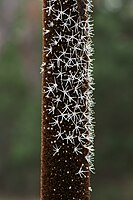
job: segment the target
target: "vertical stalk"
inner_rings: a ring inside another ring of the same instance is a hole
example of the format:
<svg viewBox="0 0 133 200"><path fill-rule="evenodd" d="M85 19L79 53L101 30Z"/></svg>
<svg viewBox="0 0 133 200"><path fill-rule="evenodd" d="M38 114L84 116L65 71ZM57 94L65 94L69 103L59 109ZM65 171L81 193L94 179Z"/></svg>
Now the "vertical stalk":
<svg viewBox="0 0 133 200"><path fill-rule="evenodd" d="M42 126L41 149L41 189L40 200L90 200L90 193L91 189L90 178L90 172L94 173L94 123L93 108L94 104L93 97L94 84L92 75L93 71L92 63L93 59L93 52L92 43L93 29L91 17L92 7L92 0L43 0L42 14L43 35L42 64L41 68L42 78Z"/></svg>

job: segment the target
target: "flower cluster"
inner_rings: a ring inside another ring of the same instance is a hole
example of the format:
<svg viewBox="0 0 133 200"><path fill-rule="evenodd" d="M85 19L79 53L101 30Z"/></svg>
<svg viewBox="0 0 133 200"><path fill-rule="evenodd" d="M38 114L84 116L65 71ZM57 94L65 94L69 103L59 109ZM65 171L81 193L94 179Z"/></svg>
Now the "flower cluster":
<svg viewBox="0 0 133 200"><path fill-rule="evenodd" d="M62 141L65 145L73 144L73 153L75 156L79 156L83 154L83 148L88 150L87 156L86 154L85 159L89 164L89 171L94 172L94 123L93 110L94 102L93 95L94 85L92 73L93 71L92 61L93 51L92 44L93 28L90 13L92 10L92 0L87 0L88 4L85 10L87 18L82 18L79 13L77 0L73 0L73 5L70 9L65 7L69 0L60 1L62 0L47 0L47 5L45 9L48 19L48 23L43 30L44 37L48 38L52 32L52 37L43 50L48 61L47 63L42 63L41 72L44 72L46 67L48 75L49 73L52 77L51 82L46 79L46 84L44 89L45 97L51 99L47 109L48 114L53 116L49 124L50 128L55 129L57 134L53 135L53 140L56 141L53 145L53 157L59 154L62 148L61 144L57 142ZM87 169L83 169L84 165L83 163L79 170L76 174L82 178L86 177ZM67 124L67 131L63 125L62 124Z"/></svg>

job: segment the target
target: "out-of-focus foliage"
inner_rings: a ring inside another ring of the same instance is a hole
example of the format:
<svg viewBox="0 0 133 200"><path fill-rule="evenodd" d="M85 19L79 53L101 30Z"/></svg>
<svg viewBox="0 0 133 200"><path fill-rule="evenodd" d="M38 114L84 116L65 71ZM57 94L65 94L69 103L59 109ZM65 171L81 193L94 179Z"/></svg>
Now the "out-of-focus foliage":
<svg viewBox="0 0 133 200"><path fill-rule="evenodd" d="M96 166L96 174L93 178L94 186L94 190L92 195L92 199L99 200L107 199L110 200L126 199L130 200L133 199L132 184L133 186L133 162L132 158L133 146L133 129L132 125L133 105L133 80L132 76L133 72L133 58L132 54L133 48L133 28L132 24L133 20L133 13L130 11L133 10L133 1L119 1L107 0L105 1L99 1L99 4L96 4L94 15L95 21L95 35L94 39L95 47L95 52L94 73L96 85L95 97L96 99L96 105L95 109L96 113L96 158L95 162Z"/></svg>
<svg viewBox="0 0 133 200"><path fill-rule="evenodd" d="M0 2L0 25L2 25L0 31L0 38L2 42L0 46L0 198L4 196L13 196L15 195L20 197L24 195L34 196L39 194L40 156L41 112L41 79L39 67L41 63L41 6L40 2L34 3L30 0L26 1L23 0L19 1L4 0ZM8 19L11 15L12 19ZM1 20L3 16L3 21Z"/></svg>
<svg viewBox="0 0 133 200"><path fill-rule="evenodd" d="M24 195L31 196L39 200L40 152L41 116L41 77L39 73L39 67L41 63L41 3L32 1L2 0L0 3L0 42L0 71L0 192L3 200L5 196L18 196L18 200L22 198L25 199ZM96 122L96 126L95 130L97 136L95 141L96 153L95 161L96 169L96 175L92 177L93 188L92 199L99 200L133 200L133 194L132 188L133 182L132 160L133 144L133 129L132 125L133 105L133 80L132 76L133 72L133 58L132 54L133 48L133 0L95 0L95 6L93 15L95 22L94 26L95 30L94 42L95 46L94 76L96 89L94 94L96 102L95 110Z"/></svg>

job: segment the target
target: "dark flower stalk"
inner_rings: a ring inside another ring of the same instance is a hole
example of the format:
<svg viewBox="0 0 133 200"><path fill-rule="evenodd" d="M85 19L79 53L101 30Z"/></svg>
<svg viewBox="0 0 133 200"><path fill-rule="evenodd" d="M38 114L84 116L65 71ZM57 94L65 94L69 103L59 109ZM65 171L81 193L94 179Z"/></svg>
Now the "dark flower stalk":
<svg viewBox="0 0 133 200"><path fill-rule="evenodd" d="M91 0L43 0L43 15L42 19L43 29L43 47L41 73L42 73L42 132L41 155L41 191L40 200L90 200L91 185L90 182L90 172L94 173L94 126L93 105L94 107L93 95L94 85L92 73L93 72L92 61L93 52L92 43L93 29L91 17L92 8L92 4Z"/></svg>

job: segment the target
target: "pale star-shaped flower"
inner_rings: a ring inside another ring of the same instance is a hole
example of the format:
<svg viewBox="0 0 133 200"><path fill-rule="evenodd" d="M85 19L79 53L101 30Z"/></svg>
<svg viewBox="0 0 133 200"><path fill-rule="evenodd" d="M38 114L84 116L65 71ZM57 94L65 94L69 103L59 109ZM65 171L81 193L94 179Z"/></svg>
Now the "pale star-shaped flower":
<svg viewBox="0 0 133 200"><path fill-rule="evenodd" d="M59 90L63 95L63 102L65 98L65 97L69 97L70 96L69 92L70 94L70 91L72 91L72 89L68 89L68 87L65 88L62 83L62 89L59 89Z"/></svg>
<svg viewBox="0 0 133 200"><path fill-rule="evenodd" d="M81 150L83 149L78 146L81 144L78 144L78 145L74 147L74 151L72 151L78 155L83 153L82 152Z"/></svg>
<svg viewBox="0 0 133 200"><path fill-rule="evenodd" d="M58 126L60 129L60 122L58 118L54 119L56 118L53 118L53 121L48 124L51 124L53 126Z"/></svg>
<svg viewBox="0 0 133 200"><path fill-rule="evenodd" d="M47 113L52 114L50 113L54 114L55 110L55 107L53 103L51 104L53 105L48 105L48 109L46 110L50 111Z"/></svg>
<svg viewBox="0 0 133 200"><path fill-rule="evenodd" d="M56 103L56 107L58 107L59 103L63 101L61 101L61 95L60 97L58 96L55 98L53 98L53 102Z"/></svg>
<svg viewBox="0 0 133 200"><path fill-rule="evenodd" d="M56 143L53 147L54 154L52 155L55 156L58 152L59 154L59 150L62 148L60 147L58 147Z"/></svg>
<svg viewBox="0 0 133 200"><path fill-rule="evenodd" d="M48 6L45 8L48 15L49 17L53 11L54 12L55 12L54 8L54 4L52 4L52 1L48 1Z"/></svg>
<svg viewBox="0 0 133 200"><path fill-rule="evenodd" d="M45 86L45 90L44 91L47 95L48 97L50 94L55 95L54 90L56 89L53 87L53 83L51 86L51 83L47 83L47 86Z"/></svg>
<svg viewBox="0 0 133 200"><path fill-rule="evenodd" d="M62 133L61 128L58 132L57 130L57 133L54 137L58 138L57 139L57 140L61 138L63 141L64 139L62 135L66 132L64 130Z"/></svg>
<svg viewBox="0 0 133 200"><path fill-rule="evenodd" d="M81 178L85 178L86 177L85 173L89 172L89 170L85 171L87 170L83 170L83 168L84 164L83 163L79 170L76 174L77 176L78 174Z"/></svg>
<svg viewBox="0 0 133 200"><path fill-rule="evenodd" d="M59 3L60 7L57 11L56 9L54 10L58 13L53 15L55 16L55 20L61 20L62 21L64 15L67 16L66 10L67 12L68 8L64 10L63 11L63 7L61 1L59 0Z"/></svg>
<svg viewBox="0 0 133 200"><path fill-rule="evenodd" d="M73 135L75 134L71 133L71 131L68 132L70 133L65 135L67 136L63 139L67 141L67 145L69 141L73 144L74 144L74 138L78 137Z"/></svg>

